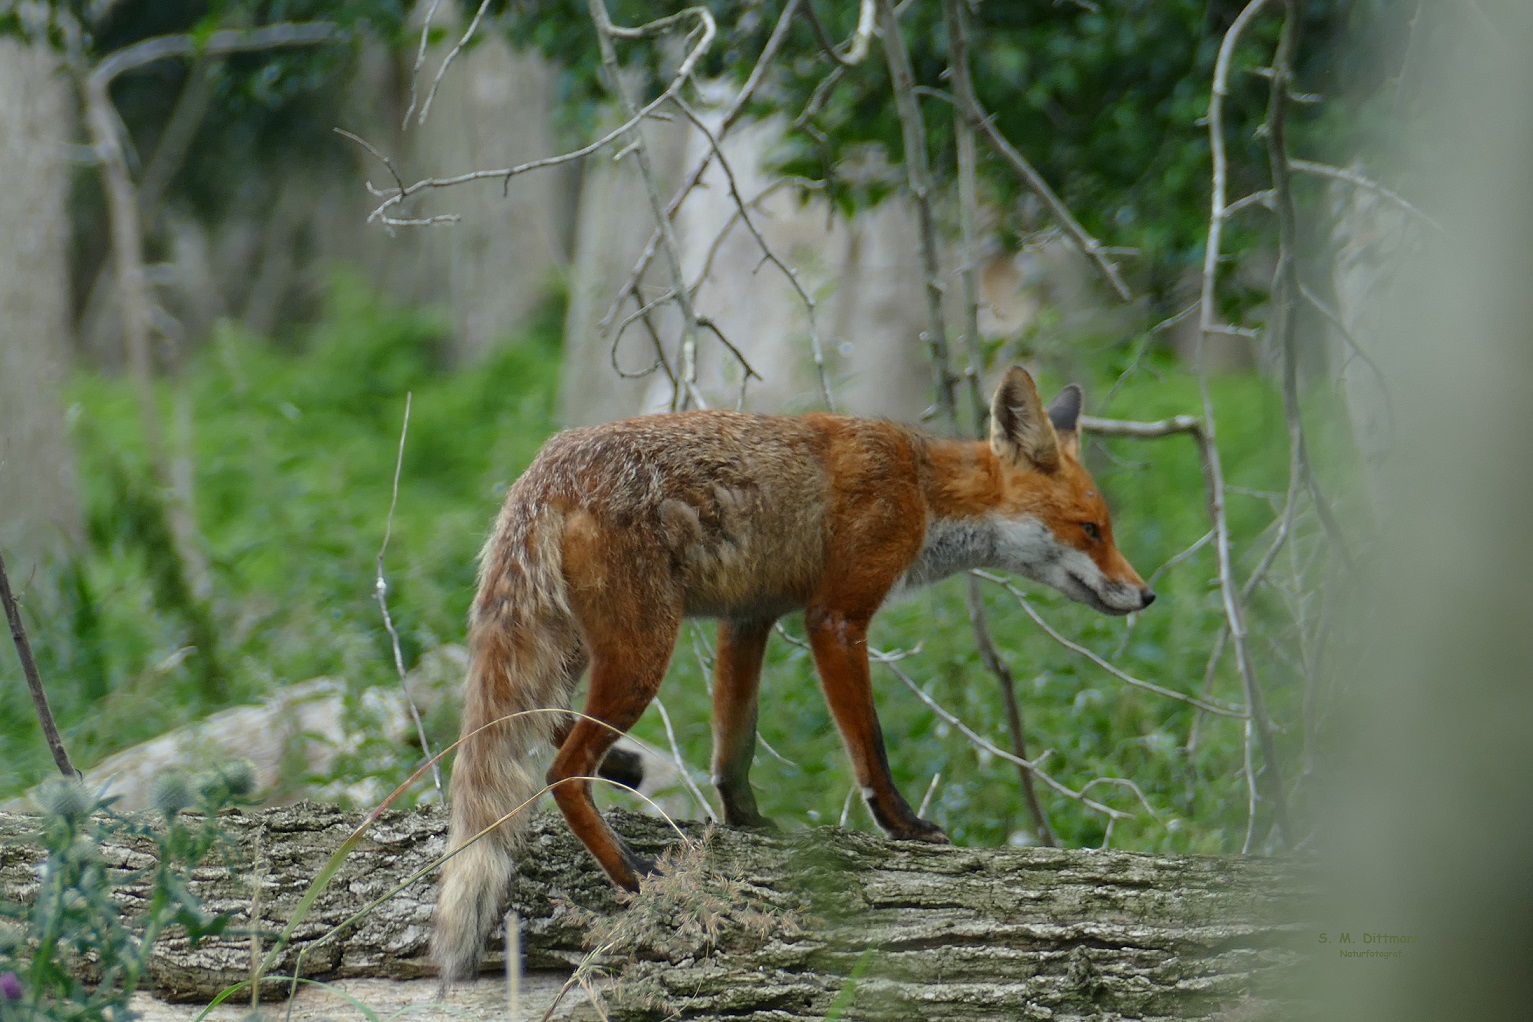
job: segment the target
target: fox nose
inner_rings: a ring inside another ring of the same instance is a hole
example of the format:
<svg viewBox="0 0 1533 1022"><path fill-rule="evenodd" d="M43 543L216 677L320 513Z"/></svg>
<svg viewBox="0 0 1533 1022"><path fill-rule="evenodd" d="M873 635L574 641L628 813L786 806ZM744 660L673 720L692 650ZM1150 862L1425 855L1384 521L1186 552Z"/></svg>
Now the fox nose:
<svg viewBox="0 0 1533 1022"><path fill-rule="evenodd" d="M1142 604L1141 609L1146 608L1155 601L1156 595L1154 591L1145 586L1140 592Z"/></svg>

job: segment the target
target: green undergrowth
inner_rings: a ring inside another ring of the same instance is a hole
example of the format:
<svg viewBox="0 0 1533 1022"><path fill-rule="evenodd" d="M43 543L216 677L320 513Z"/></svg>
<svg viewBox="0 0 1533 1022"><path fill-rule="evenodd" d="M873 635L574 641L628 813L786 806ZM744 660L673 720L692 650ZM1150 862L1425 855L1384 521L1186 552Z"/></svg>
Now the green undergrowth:
<svg viewBox="0 0 1533 1022"><path fill-rule="evenodd" d="M90 519L89 542L73 563L36 583L28 617L68 744L82 765L225 706L322 674L346 679L364 732L363 692L398 680L374 593L375 558L384 535L406 392L414 394L388 558L389 599L407 668L434 647L462 641L478 549L505 488L555 428L559 311L556 305L482 365L449 372L441 315L393 308L346 274L333 281L326 317L307 334L276 345L226 326L184 372L181 414L168 384L161 393L164 422L189 422L192 471L196 520L211 560L212 594L208 601L156 583L154 530L133 525L134 493L147 477L134 397L126 381L90 376L75 381L71 414ZM1168 851L1238 851L1247 820L1240 720L1204 716L1194 752L1185 750L1198 713L1188 705L1131 687L1043 634L1004 589L986 583L984 601L998 650L1014 672L1030 754L1057 780L1129 815L1109 828L1106 816L1040 784L1038 793L1062 844ZM962 844L1035 842L1013 764L977 746L912 693L890 667L874 664L874 683L894 774L913 806L930 791L928 814ZM766 666L755 782L762 811L790 828L838 823L872 830L804 648L774 636ZM1106 618L1029 582L1019 585L1052 627L1133 675L1185 694L1202 690L1208 654L1223 623L1212 544L1156 576L1157 604L1135 619ZM1193 439L1092 441L1086 456L1112 506L1118 546L1147 578L1209 531L1202 467ZM1000 748L1011 747L997 683L976 655L961 578L889 607L875 621L874 646L912 653L894 664L937 703ZM1233 374L1212 380L1239 579L1258 559L1288 475L1280 395L1258 374ZM682 756L707 794L710 701L703 675L713 628L687 624L662 693ZM1285 754L1297 750L1300 685L1276 598L1262 592L1252 604L1253 645ZM15 794L43 778L50 767L20 681L7 663L0 703L0 795ZM1154 354L1114 394L1107 415L1154 419L1201 411L1196 378L1166 355ZM332 781L398 783L420 763L419 751L372 733L337 763ZM212 689L191 637L197 613L205 613L216 638L220 688ZM1101 358L1100 375L1086 379L1089 411L1097 410L1131 348L1121 344ZM1227 655L1209 690L1213 699L1240 704L1239 680ZM653 709L635 730L642 739L668 751L667 731ZM428 721L436 748L456 735L454 720ZM1046 391L1066 381L1044 374Z"/></svg>
<svg viewBox="0 0 1533 1022"><path fill-rule="evenodd" d="M505 488L553 430L560 310L555 304L480 366L447 373L448 321L438 313L396 309L344 272L332 281L326 315L309 333L278 346L225 325L185 371L196 521L211 563L211 599L224 691L221 699L208 693L184 610L155 588L156 565L168 556L164 544L147 543L132 517L151 514L128 497L146 489L147 471L135 398L128 381L91 375L75 379L71 413L89 522L88 543L75 563L34 585L27 619L70 750L82 765L232 703L252 701L275 687L326 674L345 677L353 694L398 680L374 592L377 553L384 538L407 391L412 394L409 429L387 557L388 598L407 666L427 650L462 639L477 550ZM14 662L0 666L0 795L26 789L51 769ZM365 741L341 767L362 773L399 763L398 780L408 775L402 752ZM162 422L176 423L175 395L161 386ZM456 727L439 721L438 738Z"/></svg>

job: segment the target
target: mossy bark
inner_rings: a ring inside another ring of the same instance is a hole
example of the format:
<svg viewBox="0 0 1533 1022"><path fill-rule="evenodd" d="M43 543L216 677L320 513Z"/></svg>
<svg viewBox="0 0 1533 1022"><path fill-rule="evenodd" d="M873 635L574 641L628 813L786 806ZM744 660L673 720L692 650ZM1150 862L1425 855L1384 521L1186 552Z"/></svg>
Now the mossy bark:
<svg viewBox="0 0 1533 1022"><path fill-rule="evenodd" d="M610 1019L717 1018L781 1022L825 1018L838 1003L844 1019L1213 1018L1234 1010L1241 1018L1293 1016L1293 973L1310 931L1299 922L1311 874L1303 864L1279 859L1150 856L1119 852L1051 849L969 849L896 842L830 828L777 836L683 825L694 850L688 852L665 823L615 811L614 824L643 855L673 849L668 871L627 908L557 817L537 818L512 905L523 921L523 943L529 967L577 967L598 944ZM229 841L221 857L194 870L190 886L209 909L234 914L229 935L193 948L172 933L156 950L153 983L165 1000L205 1000L251 974L253 905L268 949L324 863L361 821L362 814L304 803L224 817ZM431 975L427 949L435 883L428 874L339 931L335 928L442 854L446 819L439 807L383 814L337 872L282 952L272 972L320 979L356 976L408 979ZM25 840L35 818L0 813L0 900L23 901L32 895L40 852ZM127 874L148 864L143 848L112 847L108 859ZM130 912L143 888L131 880L119 892ZM497 940L485 968L502 969Z"/></svg>

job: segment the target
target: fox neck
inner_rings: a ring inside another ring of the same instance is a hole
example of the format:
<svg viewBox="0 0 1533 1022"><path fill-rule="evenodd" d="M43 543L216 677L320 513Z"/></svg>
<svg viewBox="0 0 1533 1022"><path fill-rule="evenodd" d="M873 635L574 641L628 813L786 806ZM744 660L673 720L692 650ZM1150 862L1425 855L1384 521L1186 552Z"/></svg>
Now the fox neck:
<svg viewBox="0 0 1533 1022"><path fill-rule="evenodd" d="M900 579L899 590L913 589L977 567L1001 567L1032 576L1027 563L1031 550L1040 562L1049 559L1047 527L1037 518L1004 520L996 513L1002 498L1002 472L996 455L984 441L933 440L926 447L924 486L928 516L925 539L919 555Z"/></svg>

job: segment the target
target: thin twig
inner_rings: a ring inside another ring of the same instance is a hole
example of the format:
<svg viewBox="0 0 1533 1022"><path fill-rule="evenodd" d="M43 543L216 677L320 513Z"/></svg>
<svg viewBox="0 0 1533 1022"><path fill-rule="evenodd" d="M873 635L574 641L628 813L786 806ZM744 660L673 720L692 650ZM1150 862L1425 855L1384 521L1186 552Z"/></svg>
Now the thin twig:
<svg viewBox="0 0 1533 1022"><path fill-rule="evenodd" d="M988 410L980 388L984 365L978 322L979 301L977 281L978 239L977 159L973 124L961 115L955 122L958 171L961 257L959 275L962 289L963 345L970 421L975 436L983 436ZM988 626L981 589L976 579L969 577L966 593L970 621L981 660L998 683L1013 750L1019 759L1027 759L1026 739L1013 673L995 645ZM956 93L972 99L972 84L969 80L967 23L961 0L946 0L944 6L949 39L949 65ZM1019 783L1040 844L1055 847L1056 837L1036 793L1031 772L1018 765Z"/></svg>
<svg viewBox="0 0 1533 1022"><path fill-rule="evenodd" d="M1007 591L1030 618L1055 642L1080 655L1127 684L1217 715L1239 718L1247 716L1242 710L1181 693L1133 676L1112 664L1088 648L1072 641L1053 628L1037 611L1021 590L1006 578L983 570L975 570L972 575L999 586Z"/></svg>
<svg viewBox="0 0 1533 1022"><path fill-rule="evenodd" d="M870 658L891 671L930 709L940 718L963 734L968 741L989 753L1026 769L1053 790L1113 819L1130 819L1131 814L1118 810L1085 796L1082 791L1072 789L1055 779L1038 765L1044 756L1029 761L1003 749L974 731L959 717L942 706L906 673L889 660L877 654L877 650L870 650ZM1142 793L1133 782L1116 778L1099 778L1090 783L1117 783L1129 786L1136 792L1144 805L1150 808Z"/></svg>
<svg viewBox="0 0 1533 1022"><path fill-rule="evenodd" d="M925 337L934 376L934 393L938 414L951 432L957 423L954 385L945 326L941 308L943 290L934 212L931 203L932 179L927 152L926 132L916 97L909 55L892 0L878 0L884 51L901 126L907 183L918 214L928 322Z"/></svg>
<svg viewBox="0 0 1533 1022"><path fill-rule="evenodd" d="M977 158L973 123L966 115L955 118L958 174L961 257L959 273L963 298L963 345L966 365L964 371L969 399L971 421L977 437L985 431L988 408L981 390L984 361L978 322L978 207ZM961 0L945 0L944 7L949 39L949 61L950 73L961 110L973 106L973 92L969 74L967 18Z"/></svg>
<svg viewBox="0 0 1533 1022"><path fill-rule="evenodd" d="M1248 712L1245 747L1248 805L1253 817L1257 782L1251 749L1253 737L1260 743L1270 778L1281 778L1276 751L1248 643L1241 602L1233 576L1232 552L1225 506L1224 478L1216 438L1216 423L1207 367L1207 339L1215 333L1215 296L1223 230L1226 217L1227 164L1224 137L1223 102L1227 94L1229 70L1240 35L1261 10L1267 0L1251 0L1226 31L1218 53L1210 98L1208 126L1212 157L1210 218L1201 287L1197 361L1202 414L1203 463L1215 538L1221 596L1245 694ZM1287 820L1286 797L1281 783L1269 784L1269 799L1276 824L1285 840L1292 832Z"/></svg>
<svg viewBox="0 0 1533 1022"><path fill-rule="evenodd" d="M858 22L853 36L844 53L840 52L829 38L810 1L803 4L804 18L809 22L824 53L840 68L851 68L861 63L865 58L873 28L874 0L860 0Z"/></svg>
<svg viewBox="0 0 1533 1022"><path fill-rule="evenodd" d="M153 353L154 302L144 264L144 240L139 197L130 170L122 120L111 99L110 84L116 75L165 55L173 55L182 37L157 37L112 54L79 79L86 126L96 154L106 204L123 339L134 384L151 476L156 488L155 499L167 516L171 545L179 571L188 577L196 601L204 602L212 592L211 573L190 506L189 490L181 485L166 446L155 393L155 361ZM212 634L204 631L195 643L206 665L207 695L221 701L226 693L225 681L216 668Z"/></svg>
<svg viewBox="0 0 1533 1022"><path fill-rule="evenodd" d="M711 274L712 266L722 245L734 228L742 219L741 210L734 209L711 241L692 285L693 294L697 293L703 283ZM747 209L758 209L766 199L785 188L798 188L806 191L823 190L823 183L798 177L778 177L767 184L754 196L742 204Z"/></svg>
<svg viewBox="0 0 1533 1022"><path fill-rule="evenodd" d="M403 180L392 160L371 143L348 130L338 127L332 127L334 132L356 143L385 165L396 183L396 194L403 194L405 187ZM378 219L388 227L403 226L427 226L440 223L453 223L460 222L462 218L460 214L441 214L424 218L400 218L382 214ZM368 189L373 195L378 196L389 194L378 189L369 182Z"/></svg>
<svg viewBox="0 0 1533 1022"><path fill-rule="evenodd" d="M1179 415L1167 419L1152 421L1119 420L1083 415L1078 419L1082 431L1103 436L1142 439L1153 439L1183 433L1189 434L1200 440L1203 435L1202 423L1197 417L1189 415Z"/></svg>
<svg viewBox="0 0 1533 1022"><path fill-rule="evenodd" d="M419 711L408 690L399 637L391 616L387 601L388 588L384 571L385 556L392 532L392 522L396 508L411 407L412 392L407 392L404 414L392 484L391 501L386 522L386 531L376 558L375 597L380 607L384 623L391 640L392 653L402 692L414 723L424 756L430 761L434 784L439 795L444 794L440 770L430 747Z"/></svg>
<svg viewBox="0 0 1533 1022"><path fill-rule="evenodd" d="M744 85L726 110L717 135L720 142L727 136L764 78L766 70L786 41L799 0L789 0ZM647 271L661 240L659 228L655 227L624 284L616 291L617 297L598 324L598 330L604 335L630 293L636 293L639 281ZM714 157L711 147L694 167L667 205L667 216L673 219L688 195L697 187Z"/></svg>
<svg viewBox="0 0 1533 1022"><path fill-rule="evenodd" d="M1290 157L1286 164L1291 170L1342 182L1377 194L1420 219L1424 223L1438 232L1446 231L1440 223L1393 190L1358 172L1318 162Z"/></svg>
<svg viewBox="0 0 1533 1022"><path fill-rule="evenodd" d="M1386 421L1382 431L1385 435L1393 435L1395 419L1389 380L1379 365L1367 352L1348 327L1338 312L1330 306L1305 284L1299 283L1299 292L1310 305L1334 326L1348 349L1374 373L1379 385L1379 392L1383 400ZM1349 359L1342 366L1344 372L1351 359Z"/></svg>
<svg viewBox="0 0 1533 1022"><path fill-rule="evenodd" d="M1056 220L1077 245L1093 262L1121 300L1132 303L1134 296L1108 250L1083 227L1037 169L996 127L994 120L975 99L968 109L969 116L991 144L1050 210Z"/></svg>
<svg viewBox="0 0 1533 1022"><path fill-rule="evenodd" d="M677 97L683 83L688 80L697 61L711 47L716 31L712 14L705 7L691 7L680 13L634 28L613 25L604 0L588 0L588 9L596 30L607 87L618 99L634 126L632 133L634 152L652 212L661 236L661 245L675 294L674 298L683 318L678 377L681 385L675 390L674 407L683 409L689 400L702 407L704 403L696 385L697 373L696 350L699 317L688 291L681 263L680 247L672 226L643 134L638 129L640 113L624 86L614 44L616 38L634 39L650 35L669 27L683 18L697 18L699 39L661 96Z"/></svg>
<svg viewBox="0 0 1533 1022"><path fill-rule="evenodd" d="M11 588L3 557L0 555L0 601L3 605L13 640L43 732L56 764L64 777L78 781L81 777L70 760L51 711L17 604Z"/></svg>
<svg viewBox="0 0 1533 1022"><path fill-rule="evenodd" d="M160 60L175 57L219 55L284 47L314 45L340 40L343 34L337 25L326 22L274 24L246 30L219 30L202 39L190 35L156 36L113 52L96 64L88 74L94 84L105 87L121 74Z"/></svg>
<svg viewBox="0 0 1533 1022"><path fill-rule="evenodd" d="M995 648L983 610L983 602L977 578L970 576L967 595L971 622L982 661L996 679L1000 688L1013 750L1019 760L1028 760L1025 732L1017 696L1015 679L1008 665ZM1057 841L1049 820L1037 796L1031 770L1018 765L1019 782L1040 843L1045 846L1056 847Z"/></svg>
<svg viewBox="0 0 1533 1022"><path fill-rule="evenodd" d="M388 194L384 201L369 214L367 221L387 220L387 211L422 190L447 188L482 180L500 178L507 187L511 178L530 171L565 164L593 154L632 132L649 116L672 98L685 82L698 61L711 45L714 35L712 16L705 9L689 8L680 13L634 30L625 29L620 32L643 31L673 24L682 16L695 16L705 20L705 30L701 38L686 55L668 88L638 110L629 108L630 115L622 124L589 144L562 154L538 159L506 168L477 170L445 178L424 178ZM392 222L396 225L417 226L416 222Z"/></svg>
<svg viewBox="0 0 1533 1022"><path fill-rule="evenodd" d="M410 90L410 100L401 124L401 128L407 128L418 104L418 86L420 73L424 63L431 26L441 0L430 0L430 4L423 16L418 47L411 73Z"/></svg>
<svg viewBox="0 0 1533 1022"><path fill-rule="evenodd" d="M417 123L424 124L439 87L450 65L474 36L491 0L482 0L466 29L438 67L426 98L421 107ZM411 111L414 106L415 83L412 77L412 96ZM422 53L424 52L425 32L423 27L422 44ZM407 110L406 122L410 116Z"/></svg>
<svg viewBox="0 0 1533 1022"><path fill-rule="evenodd" d="M937 771L933 775L922 799L916 811L918 816L924 817L941 778L941 772ZM1023 770L1024 775L1030 777L1027 771Z"/></svg>
<svg viewBox="0 0 1533 1022"><path fill-rule="evenodd" d="M749 214L749 207L740 193L732 167L723 152L720 142L693 109L678 96L674 103L706 139L727 181L729 193L735 204L735 213L745 225L760 248L764 259L778 269L793 289L806 310L811 344L811 353L816 369L822 395L829 410L835 411L816 313L816 303L803 287L795 270L787 266L776 254L764 238ZM725 341L726 345L745 368L747 376L756 375L737 348ZM713 327L715 333L722 339L722 335ZM694 290L701 285L701 276Z"/></svg>
<svg viewBox="0 0 1533 1022"><path fill-rule="evenodd" d="M683 757L672 726L671 720L662 700L658 696L652 701L662 721L675 765L684 785L711 820L717 822L718 817L711 805L692 779L690 770Z"/></svg>
<svg viewBox="0 0 1533 1022"><path fill-rule="evenodd" d="M1146 580L1146 584L1152 588L1167 571L1194 556L1214 539L1214 532L1210 529L1191 545L1174 555L1158 567ZM1109 659L1115 660L1124 655L1131 641L1140 618L1140 614L1131 614L1122 637Z"/></svg>

